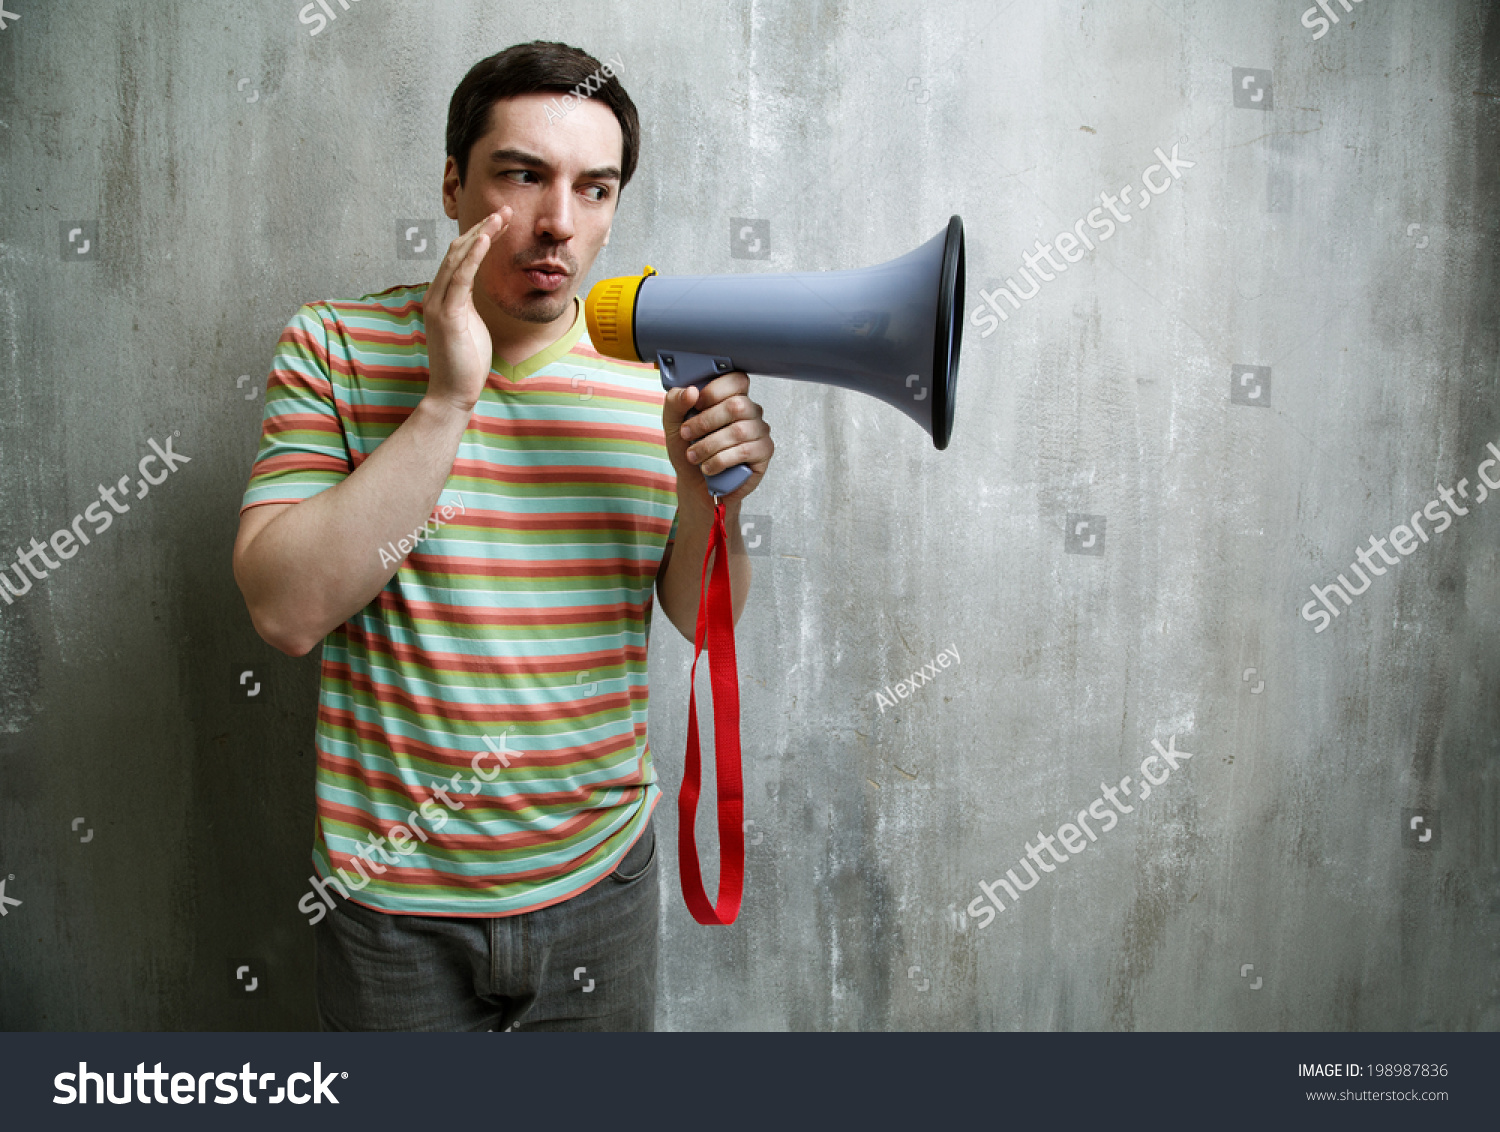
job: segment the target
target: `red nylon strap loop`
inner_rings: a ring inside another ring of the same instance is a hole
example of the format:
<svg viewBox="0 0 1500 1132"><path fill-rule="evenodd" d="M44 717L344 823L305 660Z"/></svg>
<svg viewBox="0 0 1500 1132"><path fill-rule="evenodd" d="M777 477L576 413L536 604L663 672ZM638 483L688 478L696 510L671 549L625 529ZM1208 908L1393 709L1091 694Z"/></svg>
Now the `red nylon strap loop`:
<svg viewBox="0 0 1500 1132"><path fill-rule="evenodd" d="M680 875L685 902L699 924L723 926L734 923L741 905L744 876L743 790L739 726L739 708L732 600L723 501L716 499L714 525L704 562L696 636L696 648L692 668L684 777L678 802ZM695 833L695 820L701 785L700 744L693 677L707 640L714 716L720 860L718 901L710 906L703 882ZM709 575L709 558L714 559L711 579Z"/></svg>

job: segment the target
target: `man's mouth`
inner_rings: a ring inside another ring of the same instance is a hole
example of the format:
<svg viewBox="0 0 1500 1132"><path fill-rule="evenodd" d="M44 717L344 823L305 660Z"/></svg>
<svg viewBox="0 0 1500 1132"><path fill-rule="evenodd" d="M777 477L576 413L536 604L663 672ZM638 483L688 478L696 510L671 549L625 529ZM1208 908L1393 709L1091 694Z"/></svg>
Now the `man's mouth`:
<svg viewBox="0 0 1500 1132"><path fill-rule="evenodd" d="M523 272L535 288L546 291L551 291L555 290L564 284L568 277L568 272L556 265L549 264L523 269Z"/></svg>

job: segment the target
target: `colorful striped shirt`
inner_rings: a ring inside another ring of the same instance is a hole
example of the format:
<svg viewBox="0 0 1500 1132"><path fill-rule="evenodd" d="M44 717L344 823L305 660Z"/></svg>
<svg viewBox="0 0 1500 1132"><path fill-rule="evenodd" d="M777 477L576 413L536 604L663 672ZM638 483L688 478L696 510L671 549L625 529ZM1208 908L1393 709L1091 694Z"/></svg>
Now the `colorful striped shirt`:
<svg viewBox="0 0 1500 1132"><path fill-rule="evenodd" d="M523 913L570 898L608 875L643 831L660 794L647 737L647 655L656 571L676 529L676 478L663 441L661 384L653 366L618 362L593 350L577 300L573 327L556 343L514 367L497 357L431 519L404 539L368 552L401 564L380 594L324 639L316 732L317 770L314 867L361 903L394 914L497 916ZM302 306L281 335L267 386L261 441L242 506L301 502L339 483L409 416L427 390L424 284L399 286L357 299Z"/></svg>

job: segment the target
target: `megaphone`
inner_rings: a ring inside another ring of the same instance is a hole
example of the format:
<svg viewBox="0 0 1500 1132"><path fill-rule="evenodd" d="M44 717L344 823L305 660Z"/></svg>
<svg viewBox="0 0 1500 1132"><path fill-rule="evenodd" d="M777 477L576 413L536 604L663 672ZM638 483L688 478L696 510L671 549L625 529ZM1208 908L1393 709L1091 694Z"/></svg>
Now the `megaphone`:
<svg viewBox="0 0 1500 1132"><path fill-rule="evenodd" d="M868 269L801 273L662 276L648 265L642 275L603 279L592 288L585 303L587 330L596 350L619 360L655 362L665 389L704 384L716 375L734 370L826 384L867 393L902 411L929 432L937 449L946 449L952 431L964 292L964 244L961 217L953 215L944 231L908 254ZM752 474L746 465L705 476L714 495L728 495Z"/></svg>

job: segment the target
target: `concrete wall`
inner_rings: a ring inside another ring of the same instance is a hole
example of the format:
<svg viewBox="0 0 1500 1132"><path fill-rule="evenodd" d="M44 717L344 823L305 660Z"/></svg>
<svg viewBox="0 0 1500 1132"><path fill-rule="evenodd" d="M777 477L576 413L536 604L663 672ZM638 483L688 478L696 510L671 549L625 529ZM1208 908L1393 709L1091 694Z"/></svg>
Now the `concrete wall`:
<svg viewBox="0 0 1500 1132"><path fill-rule="evenodd" d="M801 271L869 266L910 250L960 213L968 231L968 311L954 441L941 453L902 415L858 393L757 381L779 451L746 512L759 517L755 590L739 630L750 838L747 904L730 930L693 925L677 892L674 805L684 735L688 646L662 620L653 643L652 739L664 778L663 1029L1495 1029L1499 1024L1500 503L1478 503L1478 467L1500 435L1496 406L1500 15L1481 0L1365 0L1317 39L1300 17L1310 2L755 3L711 10L679 0L588 5L360 0L313 37L296 0L121 5L69 0L5 0L20 17L0 33L0 547L47 538L168 436L187 463L0 616L0 881L0 1025L8 1029L313 1028L311 930L295 907L309 870L316 656L290 661L254 634L228 567L273 342L298 303L428 278L436 262L400 259L398 221L427 218L443 247L456 234L439 201L446 100L472 62L515 41L554 37L620 60L645 128L642 161L595 274ZM1447 527L1416 544L1320 633L1299 611L1367 546L1464 479ZM1117 825L1052 869L993 917L965 910L1027 852L1128 775ZM992 288L1021 274L1024 253L1081 222L1096 244L1014 308ZM1126 184L1137 196L1106 241L1086 217ZM1154 741L1193 757L1141 799ZM916 689L894 687L951 645L959 658ZM255 961L266 993L235 995L232 968ZM750 219L769 222L764 259L735 237ZM986 335L981 287L1008 316ZM1162 193L1139 207L1143 173Z"/></svg>

